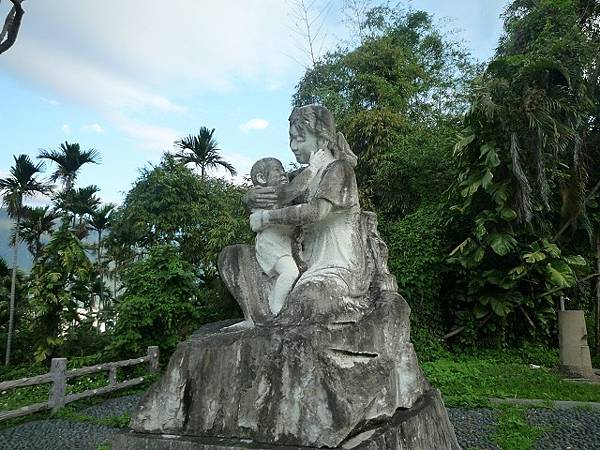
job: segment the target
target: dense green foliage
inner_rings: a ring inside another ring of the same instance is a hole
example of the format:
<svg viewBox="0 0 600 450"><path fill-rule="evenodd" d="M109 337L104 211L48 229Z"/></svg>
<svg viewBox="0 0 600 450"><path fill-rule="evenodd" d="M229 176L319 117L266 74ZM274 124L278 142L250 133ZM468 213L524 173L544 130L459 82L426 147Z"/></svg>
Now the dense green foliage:
<svg viewBox="0 0 600 450"><path fill-rule="evenodd" d="M232 243L249 241L251 236L241 199L245 189L230 184L220 179L210 179L202 180L190 169L179 163L171 156L166 156L160 164L149 169L143 169L141 175L127 195L123 205L117 211L112 220L112 229L109 246L118 246L123 256L115 256L115 259L126 261L145 254L155 245L172 244L179 248L184 259L193 264L206 277L214 276L218 254L223 247Z"/></svg>
<svg viewBox="0 0 600 450"><path fill-rule="evenodd" d="M123 204L111 218L111 233L108 239L107 252L114 259L116 267L121 267L120 273L123 292L118 301L115 332L116 346L120 353L137 354L148 345L159 344L167 352L172 351L176 343L204 322L240 315L234 302L222 285L216 271L216 260L221 249L227 245L242 242L249 242L252 238L241 198L245 190L219 179L207 178L203 179L167 154L159 165L144 170L128 194Z"/></svg>
<svg viewBox="0 0 600 450"><path fill-rule="evenodd" d="M123 275L122 281L125 289L117 307L117 320L114 332L114 341L112 345L121 353L138 355L144 353L146 348L151 345L160 345L161 350L169 352L173 350L176 344L196 328L203 318L200 300L199 281L191 264L181 258L176 248L170 245L158 245L151 248L147 258L131 263Z"/></svg>
<svg viewBox="0 0 600 450"><path fill-rule="evenodd" d="M449 169L450 140L453 136L462 111L466 108L466 89L474 75L476 67L469 59L465 50L445 37L435 25L432 16L422 11L402 11L381 7L369 11L364 29L365 37L362 45L355 49L340 49L327 55L299 81L293 103L297 105L318 102L328 107L334 115L339 129L345 134L352 149L359 157L357 174L364 204L392 220L414 211L421 201L438 200L443 190L450 184L452 173Z"/></svg>
<svg viewBox="0 0 600 450"><path fill-rule="evenodd" d="M471 339L477 334L492 335L504 342L519 338L544 338L554 333L557 298L577 283L578 274L587 272L588 260L575 252L586 249L590 264L594 261L592 247L575 249L572 242L592 234L597 227L586 213L586 197L600 170L595 144L598 139L597 119L598 97L597 61L599 45L598 25L587 22L600 13L597 5L591 11L589 2L575 1L517 1L507 10L506 23L507 32L496 55L477 84L461 138L456 145L454 154L460 171L453 187L453 209L458 216L454 223L461 230L463 238L451 254L450 263L456 266L455 296L460 300L457 310L458 323L468 324L473 332ZM557 240L558 231L567 222L573 223L569 235ZM476 332L472 329L473 319L482 321ZM595 70L596 77L588 76Z"/></svg>
<svg viewBox="0 0 600 450"><path fill-rule="evenodd" d="M64 143L59 150L42 151L40 156L57 164L51 178L64 182L52 192L52 206L43 208L23 207L20 195L5 191L5 201L15 211L19 211L18 232L13 237L13 244L24 240L35 262L28 277L17 276L16 303L16 361L49 361L50 357L91 355L90 364L106 361L118 355L134 356L144 352L148 345L160 345L166 357L177 342L205 322L239 315L239 310L220 282L216 269L216 258L225 245L252 239L241 198L245 189L208 176L203 179L168 154L159 165L144 169L120 208L110 204L100 205L97 186L79 187L75 185L78 173L86 163L99 161L99 153L92 150L82 151L78 144ZM5 264L0 267L0 288L6 295L10 289L10 274ZM8 321L8 304L3 302L0 309L2 324ZM33 174L42 168L30 163ZM47 186L35 184L36 189L48 190Z"/></svg>
<svg viewBox="0 0 600 450"><path fill-rule="evenodd" d="M85 314L79 310L89 308L95 286L94 279L96 274L82 244L69 229L67 223L63 223L59 230L54 233L50 241L45 247L32 269L28 289L28 293L31 299L29 305L31 315L29 325L33 333L39 336L34 358L39 361L53 357L56 353L55 349L63 344L70 327L75 326L85 320Z"/></svg>
<svg viewBox="0 0 600 450"><path fill-rule="evenodd" d="M585 277L593 274L595 254L594 237L599 234L598 193L593 191L600 179L598 116L599 95L597 58L600 51L598 3L583 0L545 1L516 0L506 9L504 34L494 57L482 71L458 45L449 40L426 12L375 8L367 13L361 45L353 49L341 48L327 55L299 81L293 104L317 101L329 107L359 158L357 173L364 207L376 209L380 216L381 227L390 248L390 266L397 277L401 291L413 309L413 331L418 347L435 352L439 350L439 336L452 329L452 342L469 345L516 345L522 340L551 342L556 332L556 307L561 294L578 298L578 306L591 311L593 289ZM432 335L429 341L421 324L426 324Z"/></svg>

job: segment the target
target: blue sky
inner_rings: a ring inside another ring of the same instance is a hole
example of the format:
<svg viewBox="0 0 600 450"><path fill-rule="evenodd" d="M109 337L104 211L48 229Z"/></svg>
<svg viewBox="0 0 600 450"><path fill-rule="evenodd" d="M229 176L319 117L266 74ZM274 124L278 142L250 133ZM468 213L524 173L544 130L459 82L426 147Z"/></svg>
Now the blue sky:
<svg viewBox="0 0 600 450"><path fill-rule="evenodd" d="M171 150L174 139L197 131L201 125L213 128L223 154L243 175L247 174L253 161L263 156L276 156L286 163L292 160L288 147L287 123L294 86L302 75L308 59L295 42L288 0L223 0L217 1L169 0L66 0L40 1L27 0L24 4L26 11L18 41L12 49L0 56L0 178L7 175L14 154L25 153L35 157L39 148L56 148L63 141L78 142L85 148L97 148L102 156L102 164L84 168L77 185L98 184L103 201L120 202L141 168L149 162L158 162L163 150ZM427 11L444 21L455 39L461 39L476 58L483 60L491 57L501 31L500 15L508 2L504 0L416 0L400 4ZM324 50L347 38L346 28L340 19L343 0L322 0L329 6L325 27ZM9 2L0 2L0 18L5 17Z"/></svg>

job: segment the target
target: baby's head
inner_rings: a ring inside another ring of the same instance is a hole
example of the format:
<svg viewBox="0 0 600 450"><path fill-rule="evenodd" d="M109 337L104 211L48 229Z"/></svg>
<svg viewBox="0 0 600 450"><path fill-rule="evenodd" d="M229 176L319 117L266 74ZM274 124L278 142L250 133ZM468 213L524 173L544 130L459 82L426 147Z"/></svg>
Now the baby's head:
<svg viewBox="0 0 600 450"><path fill-rule="evenodd" d="M250 174L254 186L276 186L281 184L285 184L289 181L282 164L277 158L263 158L259 160L252 166Z"/></svg>

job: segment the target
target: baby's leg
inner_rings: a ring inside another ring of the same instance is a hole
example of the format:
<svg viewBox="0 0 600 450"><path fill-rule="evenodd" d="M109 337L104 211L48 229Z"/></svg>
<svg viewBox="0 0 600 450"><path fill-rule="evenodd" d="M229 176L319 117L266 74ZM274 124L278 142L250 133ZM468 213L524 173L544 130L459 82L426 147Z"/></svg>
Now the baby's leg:
<svg viewBox="0 0 600 450"><path fill-rule="evenodd" d="M271 311L274 315L277 315L283 306L286 298L298 277L299 273L298 268L293 258L290 255L280 258L275 267L275 271L278 275L270 294L269 299L269 304Z"/></svg>

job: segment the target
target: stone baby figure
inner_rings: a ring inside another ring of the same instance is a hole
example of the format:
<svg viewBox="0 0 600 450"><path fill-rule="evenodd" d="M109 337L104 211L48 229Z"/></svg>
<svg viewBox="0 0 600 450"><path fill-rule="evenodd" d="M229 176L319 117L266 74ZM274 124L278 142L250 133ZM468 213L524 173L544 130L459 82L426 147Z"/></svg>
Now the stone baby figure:
<svg viewBox="0 0 600 450"><path fill-rule="evenodd" d="M269 296L269 306L271 311L275 316L280 311L287 296L293 287L299 275L299 270L293 255L292 246L294 242L295 227L287 225L272 225L258 232L256 238L256 257L260 266L267 276L276 278ZM263 158L256 162L251 169L251 179L255 187L276 187L289 184L289 180L281 162L275 158Z"/></svg>
<svg viewBox="0 0 600 450"><path fill-rule="evenodd" d="M258 232L256 239L256 258L262 270L270 277L277 277L269 295L269 307L273 315L278 314L299 276L299 269L298 264L302 263L300 255L301 247L296 240L297 227L293 225L284 225L274 224ZM271 187L276 191L277 202L271 205L268 209L276 209L288 206L304 194L320 167L326 159L326 152L319 150L311 158L309 164L293 177L288 177L280 161L275 158L264 158L256 162L251 169L251 178L255 188ZM254 208L251 213L260 213L264 210ZM239 327L250 325L245 323Z"/></svg>

